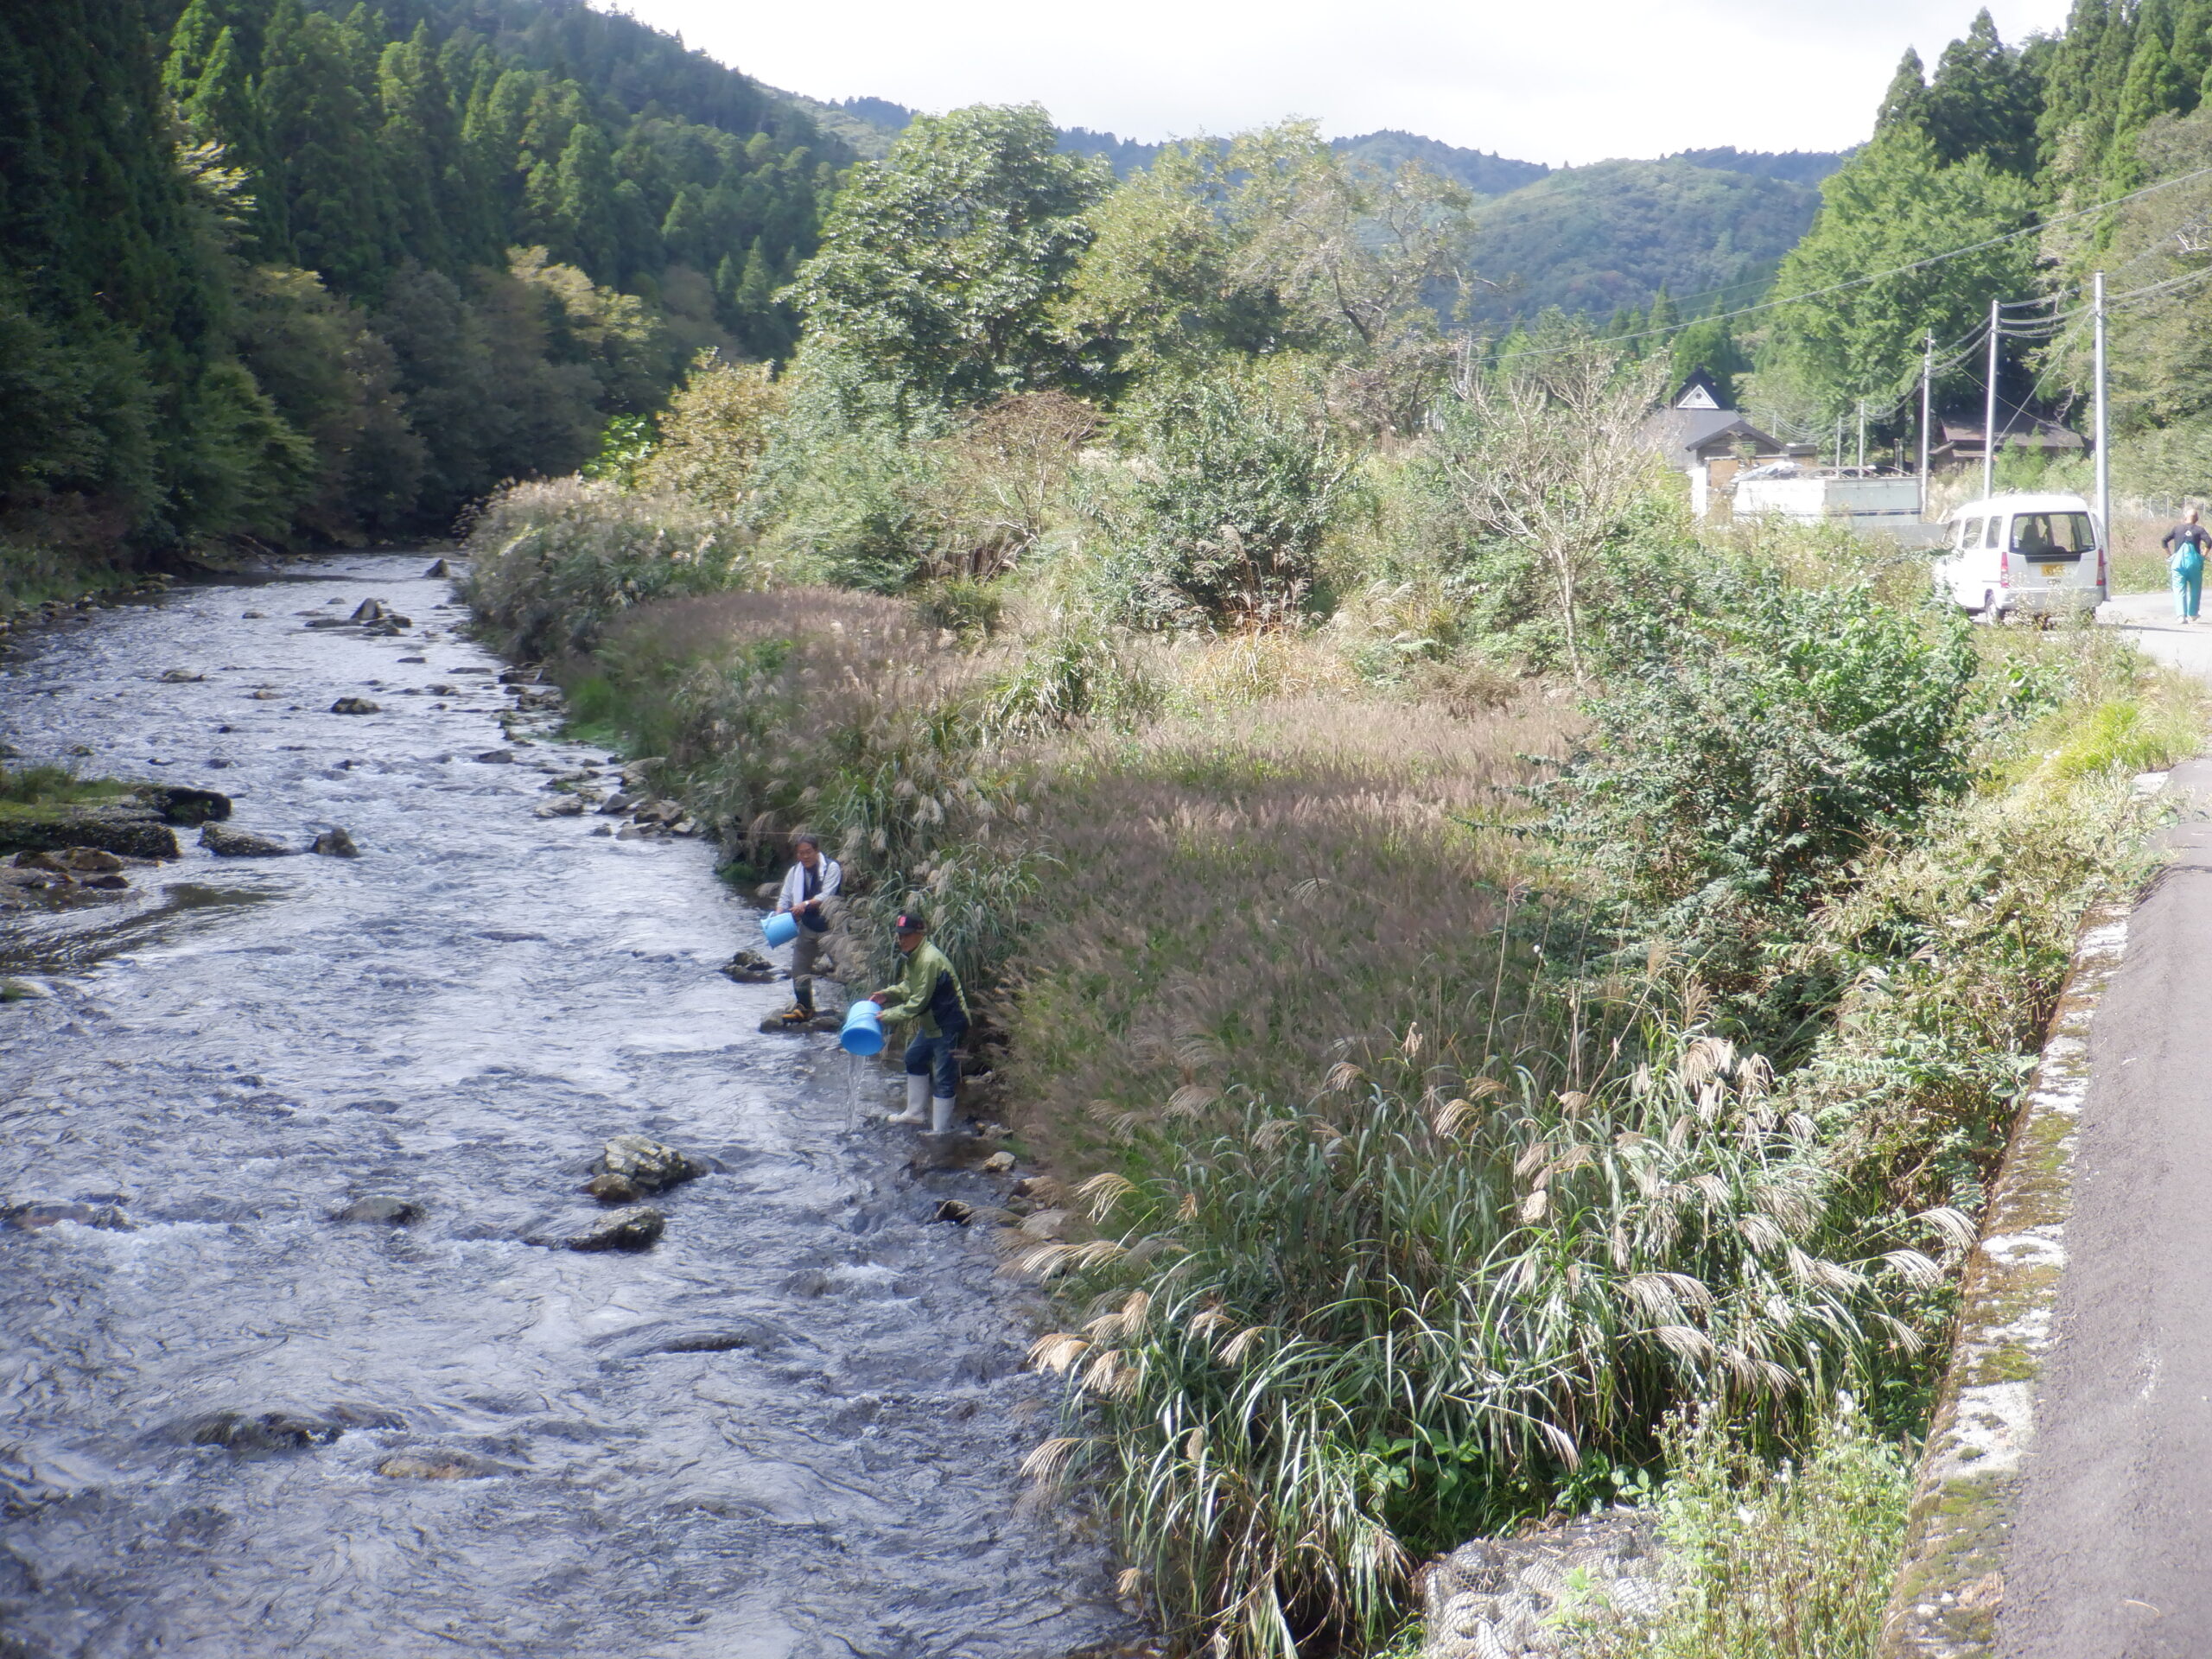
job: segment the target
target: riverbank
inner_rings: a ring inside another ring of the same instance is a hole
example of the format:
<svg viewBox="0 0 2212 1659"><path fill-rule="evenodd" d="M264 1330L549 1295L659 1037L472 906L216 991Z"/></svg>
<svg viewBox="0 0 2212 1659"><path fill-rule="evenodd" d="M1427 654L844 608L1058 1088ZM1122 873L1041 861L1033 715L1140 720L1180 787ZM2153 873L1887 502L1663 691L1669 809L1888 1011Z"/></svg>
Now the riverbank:
<svg viewBox="0 0 2212 1659"><path fill-rule="evenodd" d="M1690 612L1670 666L1586 700L1561 680L1376 677L1323 637L1146 639L1008 589L995 628L944 629L945 609L823 589L703 592L630 606L635 536L597 580L587 504L565 499L560 528L535 546L526 500L480 543L474 603L488 626L571 645L554 664L582 717L668 760L668 783L747 866L766 866L801 822L827 833L855 875L851 923L864 943L904 904L927 906L988 1014L975 1105L1054 1161L1065 1201L1002 1236L1015 1268L1055 1279L1064 1324L1036 1356L1071 1383L1071 1414L1032 1466L1063 1491L1106 1498L1138 1592L1173 1636L1273 1654L1301 1621L1370 1650L1394 1631L1421 1555L1480 1531L1647 1490L1669 1466L1661 1426L1670 1408L1706 1399L1764 1446L1817 1433L1839 1384L1859 1396L1893 1496L1878 1535L1798 1514L1796 1535L1833 1541L1754 1586L1727 1552L1726 1627L1752 1641L1756 1607L1844 1583L1860 1630L1877 1624L1901 1522L1902 1469L1929 1406L1961 1255L2083 908L2135 882L2146 814L2125 780L2198 739L2196 696L2092 633L1946 632L1904 570L1888 589L1811 545L1756 551L1716 595L1743 611ZM1763 809L1845 763L1928 804L1877 835L1846 817L1744 842ZM1768 880L1808 883L1771 908L1751 886L1718 909L1662 911L1714 849L1709 834L1767 861ZM1841 762L1849 732L1897 696L1930 710L1916 742ZM1686 1236L1639 1192L1707 1192L1732 1230ZM742 566L662 573L708 587L759 579ZM1794 864L1808 835L1848 850Z"/></svg>
<svg viewBox="0 0 2212 1659"><path fill-rule="evenodd" d="M6 1592L8 1632L30 1651L449 1651L819 1654L849 1643L880 1651L1013 1659L1122 1643L1131 1631L1096 1549L1016 1511L1021 1414L1050 1399L1018 1367L1027 1321L970 1232L931 1220L948 1198L988 1211L1002 1184L976 1174L906 1173L901 1147L856 1117L843 1066L754 1030L783 993L714 971L756 928L699 840L597 836L600 817L538 816L565 775L609 770L605 752L562 741L550 709L522 715L423 555L322 559L251 583L208 582L19 642L5 661L0 733L34 764L85 745L86 772L221 785L237 828L296 849L342 825L360 856L224 858L193 839L121 893L5 918L6 970L53 991L0 1008L0 1093L11 1103L0 1201L0 1298L18 1391L0 1541L29 1576ZM714 1167L658 1199L666 1231L641 1255L541 1248L604 1213L581 1188L613 1135L642 1133ZM374 597L413 622L402 631L327 626ZM403 1220L341 1218L376 1198L413 1207Z"/></svg>

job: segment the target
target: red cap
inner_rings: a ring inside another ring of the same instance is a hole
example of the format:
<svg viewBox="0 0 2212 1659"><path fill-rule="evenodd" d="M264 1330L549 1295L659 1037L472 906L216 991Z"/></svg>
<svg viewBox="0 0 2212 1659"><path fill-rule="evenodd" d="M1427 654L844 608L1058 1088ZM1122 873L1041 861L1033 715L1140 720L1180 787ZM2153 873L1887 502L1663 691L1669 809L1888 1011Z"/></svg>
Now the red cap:
<svg viewBox="0 0 2212 1659"><path fill-rule="evenodd" d="M925 931L925 923L919 914L909 912L900 913L895 919L894 931L902 933L918 933Z"/></svg>

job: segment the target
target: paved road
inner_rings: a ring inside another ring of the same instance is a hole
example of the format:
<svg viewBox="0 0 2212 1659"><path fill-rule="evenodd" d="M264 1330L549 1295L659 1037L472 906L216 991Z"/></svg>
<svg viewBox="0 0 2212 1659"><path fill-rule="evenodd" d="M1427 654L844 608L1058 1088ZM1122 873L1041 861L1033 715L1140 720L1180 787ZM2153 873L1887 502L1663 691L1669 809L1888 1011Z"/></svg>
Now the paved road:
<svg viewBox="0 0 2212 1659"><path fill-rule="evenodd" d="M2090 1039L2090 1083L2079 1123L2075 1213L2065 1239L2069 1262L2056 1310L2058 1336L2037 1412L1999 1634L2001 1659L2203 1659L2212 1653L2212 823L2198 818L2171 831L2174 860L2132 918L2126 957L2098 1013ZM2160 659L2212 677L2212 622L2180 627L2164 594L2116 599L2100 614ZM2212 804L2212 758L2177 768L2169 786Z"/></svg>

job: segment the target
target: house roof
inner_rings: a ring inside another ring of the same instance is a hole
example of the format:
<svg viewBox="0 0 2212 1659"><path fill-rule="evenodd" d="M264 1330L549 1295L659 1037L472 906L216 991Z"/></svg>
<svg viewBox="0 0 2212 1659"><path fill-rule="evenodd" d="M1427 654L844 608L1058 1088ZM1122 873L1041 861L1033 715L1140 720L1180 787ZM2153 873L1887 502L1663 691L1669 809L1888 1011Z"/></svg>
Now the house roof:
<svg viewBox="0 0 2212 1659"><path fill-rule="evenodd" d="M1759 450L1778 453L1784 448L1779 441L1754 426L1736 411L1728 410L1671 408L1654 412L1643 428L1646 441L1676 466L1688 467L1707 457L1714 450L1732 451L1741 441L1748 440Z"/></svg>
<svg viewBox="0 0 2212 1659"><path fill-rule="evenodd" d="M1694 370L1669 399L1669 406L1677 409L1717 410L1725 407L1717 383L1705 368L1700 367Z"/></svg>

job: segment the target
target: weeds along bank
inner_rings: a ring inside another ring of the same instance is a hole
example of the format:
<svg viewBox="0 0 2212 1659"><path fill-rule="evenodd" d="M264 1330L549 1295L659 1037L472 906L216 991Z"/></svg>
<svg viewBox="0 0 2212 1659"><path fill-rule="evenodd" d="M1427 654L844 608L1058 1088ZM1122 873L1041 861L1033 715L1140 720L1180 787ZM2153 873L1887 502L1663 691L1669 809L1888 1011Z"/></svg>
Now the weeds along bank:
<svg viewBox="0 0 2212 1659"><path fill-rule="evenodd" d="M1266 1655L1325 1640L1378 1649L1402 1624L1419 1560L1468 1535L1642 1489L1667 1468L1683 1558L1714 1578L1703 1617L1758 1629L1756 1607L1851 1602L1869 1631L1902 1513L1904 1466L1942 1360L1952 1281L2083 906L2134 881L2146 816L2130 780L2196 745L2195 702L2100 634L1968 631L1919 607L1910 581L1839 567L1835 549L1801 543L1662 549L1646 575L1668 604L1606 626L1603 677L1510 676L1464 651L1381 673L1369 629L1145 634L1072 607L1097 571L893 596L782 581L747 537L653 497L571 483L512 493L479 528L475 604L514 645L558 661L578 719L653 755L741 862L766 868L797 825L824 830L859 878L847 926L873 945L890 911L918 901L987 1004L1003 1114L1062 1179L1065 1211L1002 1234L1011 1268L1052 1280L1065 1321L1034 1353L1071 1383L1070 1419L1033 1459L1039 1478L1106 1506L1130 1562L1129 1588L1191 1643ZM1759 1459L1825 1446L1836 1495L1816 1484L1769 1494L1791 1548L1745 1554L1711 1531L1717 1468L1756 1497ZM1688 1452L1669 1414L1703 1405L1706 1426ZM1656 1652L1725 1651L1662 1630ZM1828 1416L1840 1389L1864 1408L1840 1428Z"/></svg>
<svg viewBox="0 0 2212 1659"><path fill-rule="evenodd" d="M981 109L922 121L847 187L791 291L804 334L783 369L705 363L645 430L614 432L586 479L521 486L493 499L474 530L472 598L487 632L560 676L578 722L650 756L753 880L804 823L847 861L847 926L888 982L888 915L916 902L979 995L985 1095L1058 1183L1049 1208L995 1230L1009 1269L1052 1284L1056 1317L1032 1357L1066 1382L1066 1415L1031 1459L1042 1489L1103 1512L1128 1563L1124 1585L1183 1651L1241 1659L1405 1651L1417 1567L1437 1549L1625 1496L1655 1497L1687 1592L1636 1630L1586 1608L1590 1653L1866 1655L1891 1569L1910 1463L1943 1360L1956 1272L2083 907L2133 884L2150 813L2130 781L2199 743L2195 697L2095 632L1975 630L1929 604L1925 562L1783 529L1699 536L1643 435L1675 365L1628 358L1556 317L1497 346L1448 336L1431 301L1454 283L1452 189L1418 173L1366 175L1300 125L1175 149L1121 186L1058 150L1039 111Z"/></svg>

